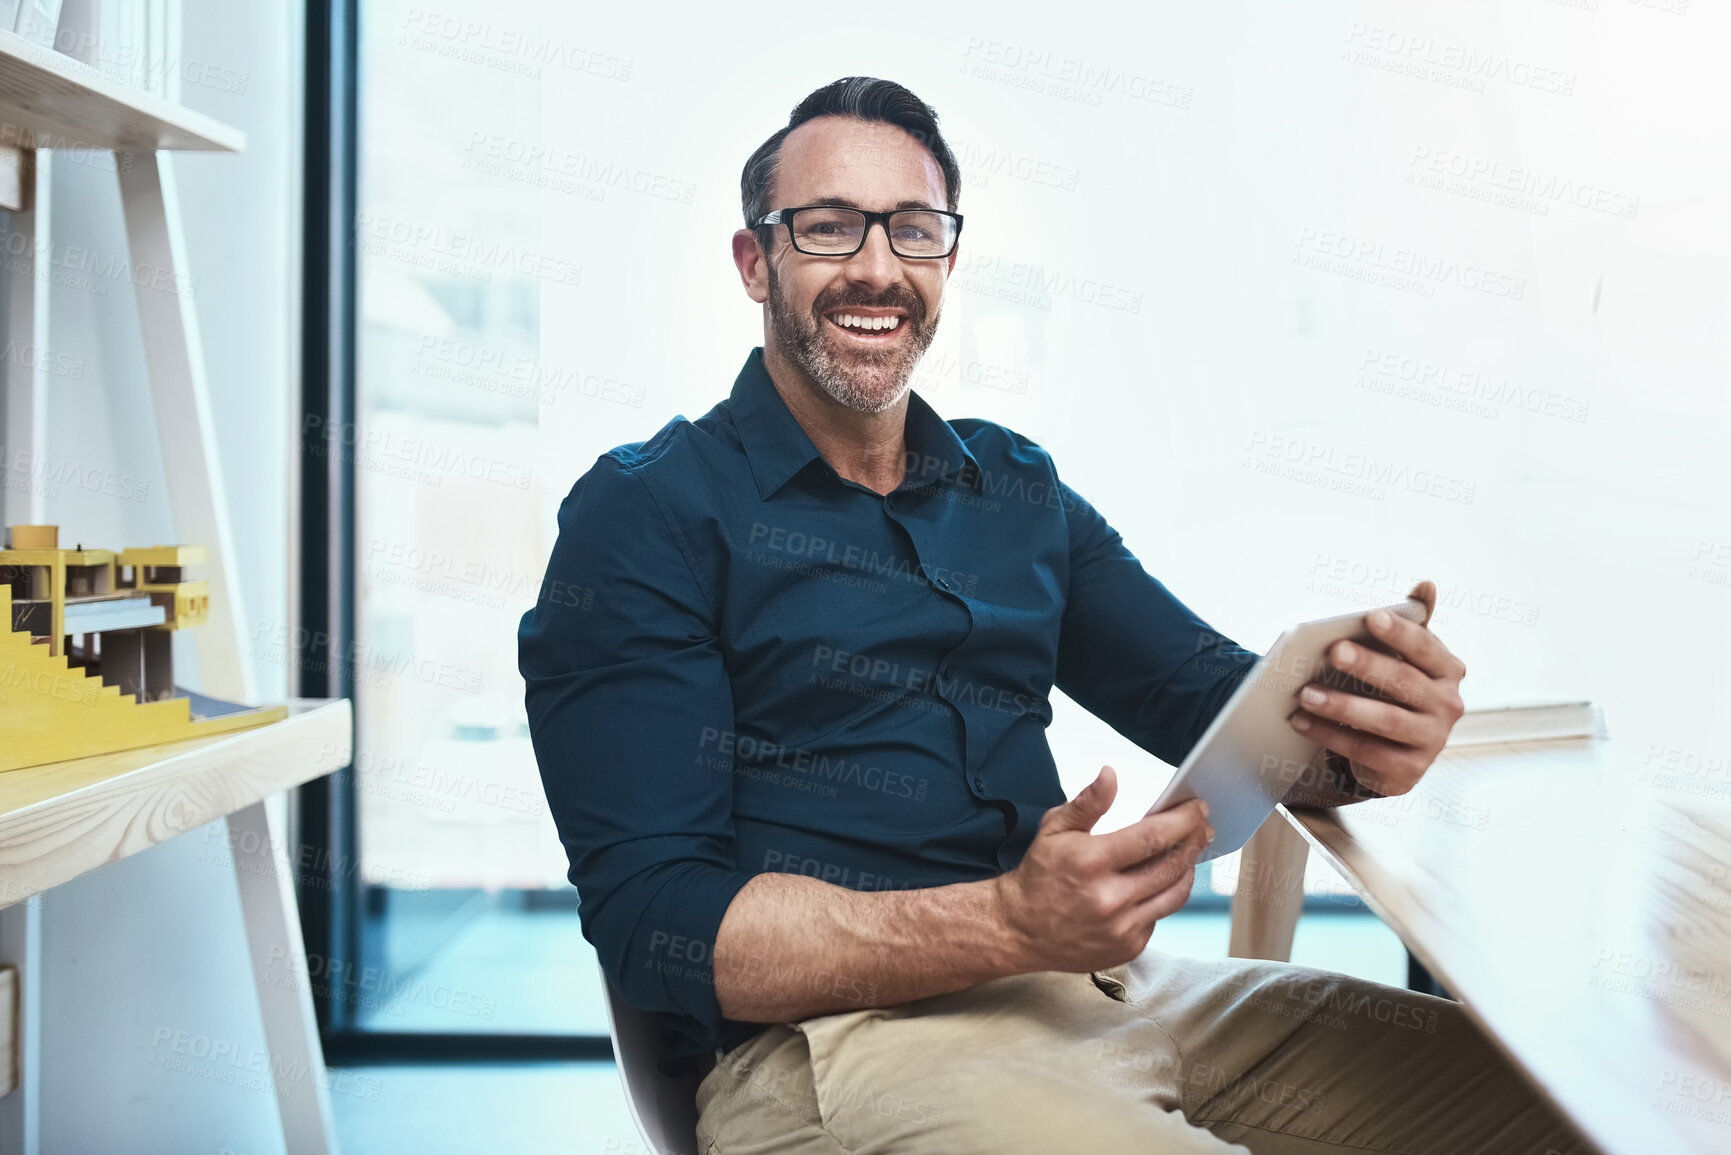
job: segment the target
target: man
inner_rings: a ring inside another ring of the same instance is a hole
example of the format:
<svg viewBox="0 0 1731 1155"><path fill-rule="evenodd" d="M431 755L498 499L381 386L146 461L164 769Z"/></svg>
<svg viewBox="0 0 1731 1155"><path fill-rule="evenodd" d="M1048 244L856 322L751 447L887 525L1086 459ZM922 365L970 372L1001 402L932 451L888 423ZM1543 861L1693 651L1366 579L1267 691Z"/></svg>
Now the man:
<svg viewBox="0 0 1731 1155"><path fill-rule="evenodd" d="M1157 921L1182 907L1211 828L1201 803L1185 804L1102 836L1090 832L1116 794L1112 768L1066 803L1045 737L1054 685L1156 756L1179 763L1256 658L1211 630L1156 581L1034 441L983 419L941 420L907 383L934 335L959 239L959 174L930 109L900 85L850 77L814 92L746 164L733 259L766 327L725 402L602 456L569 493L541 597L520 626L521 664L538 763L580 895L584 930L622 997L668 1023L668 1064L716 1061L699 1091L700 1140L715 1152L1261 1152L1577 1150L1574 1140L1449 1002L1313 970L1269 963L1187 960L1145 950ZM1460 711L1461 662L1422 625L1372 615L1381 650L1338 645L1330 659L1387 699L1329 689L1292 719L1330 750L1331 775L1291 800L1333 805L1408 790L1435 758Z"/></svg>

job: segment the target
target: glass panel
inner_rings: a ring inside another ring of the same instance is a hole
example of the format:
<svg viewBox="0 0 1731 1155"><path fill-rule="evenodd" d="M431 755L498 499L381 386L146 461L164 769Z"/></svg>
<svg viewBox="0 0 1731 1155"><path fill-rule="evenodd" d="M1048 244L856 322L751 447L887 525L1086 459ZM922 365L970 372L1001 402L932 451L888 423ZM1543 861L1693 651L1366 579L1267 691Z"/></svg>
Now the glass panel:
<svg viewBox="0 0 1731 1155"><path fill-rule="evenodd" d="M569 485L538 467L538 419L543 396L567 382L543 368L542 288L548 279L576 278L578 263L543 238L542 170L529 153L542 135L543 85L503 47L540 37L540 0L446 4L438 16L414 5L384 0L364 5L360 69L358 427L353 438L357 478L359 884L365 892L359 1019L363 1026L406 1030L606 1033L593 956L580 934L564 856L546 807L524 717L514 624L535 595L553 538L545 485Z"/></svg>

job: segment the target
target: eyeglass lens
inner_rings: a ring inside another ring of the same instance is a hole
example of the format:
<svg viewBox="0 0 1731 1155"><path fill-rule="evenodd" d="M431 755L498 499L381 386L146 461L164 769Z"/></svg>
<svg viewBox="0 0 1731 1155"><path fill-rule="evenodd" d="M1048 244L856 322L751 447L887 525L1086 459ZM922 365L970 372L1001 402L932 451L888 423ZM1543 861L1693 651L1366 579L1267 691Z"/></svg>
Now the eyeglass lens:
<svg viewBox="0 0 1731 1155"><path fill-rule="evenodd" d="M791 226L796 248L814 254L850 253L862 247L867 218L861 211L842 207L801 208L792 215ZM956 225L954 219L941 213L919 210L903 210L892 213L887 222L892 251L904 256L927 257L947 255L955 241Z"/></svg>

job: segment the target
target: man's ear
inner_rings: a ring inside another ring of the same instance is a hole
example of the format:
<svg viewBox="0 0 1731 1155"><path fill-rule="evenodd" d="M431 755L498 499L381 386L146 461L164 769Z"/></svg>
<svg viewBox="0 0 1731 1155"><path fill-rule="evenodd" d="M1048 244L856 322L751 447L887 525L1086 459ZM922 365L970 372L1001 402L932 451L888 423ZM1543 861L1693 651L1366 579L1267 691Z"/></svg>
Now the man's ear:
<svg viewBox="0 0 1731 1155"><path fill-rule="evenodd" d="M769 292L767 257L754 230L742 228L732 235L732 248L733 258L748 296L755 302L761 304L768 300Z"/></svg>

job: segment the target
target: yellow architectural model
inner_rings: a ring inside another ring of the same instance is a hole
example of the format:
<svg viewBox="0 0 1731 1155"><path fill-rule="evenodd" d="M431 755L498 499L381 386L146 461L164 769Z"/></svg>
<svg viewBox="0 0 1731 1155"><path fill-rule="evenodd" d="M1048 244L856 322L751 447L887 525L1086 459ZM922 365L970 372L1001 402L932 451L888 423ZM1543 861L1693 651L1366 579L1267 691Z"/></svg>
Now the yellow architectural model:
<svg viewBox="0 0 1731 1155"><path fill-rule="evenodd" d="M201 717L192 713L193 699L176 693L173 674L172 631L204 623L209 613L208 583L185 577L184 568L204 562L202 546L164 546L114 551L59 548L57 526L10 526L0 557L0 771L208 735L259 725L286 717L286 707L240 708L198 698L201 707L226 711Z"/></svg>

